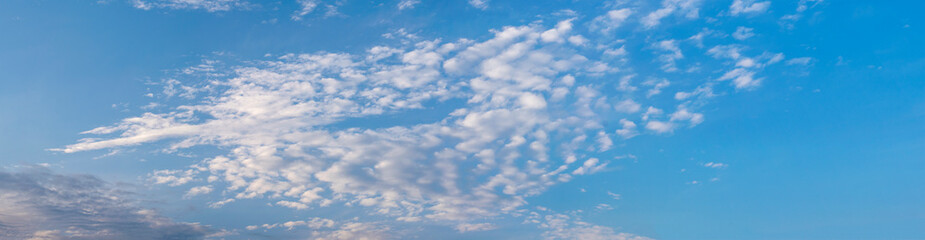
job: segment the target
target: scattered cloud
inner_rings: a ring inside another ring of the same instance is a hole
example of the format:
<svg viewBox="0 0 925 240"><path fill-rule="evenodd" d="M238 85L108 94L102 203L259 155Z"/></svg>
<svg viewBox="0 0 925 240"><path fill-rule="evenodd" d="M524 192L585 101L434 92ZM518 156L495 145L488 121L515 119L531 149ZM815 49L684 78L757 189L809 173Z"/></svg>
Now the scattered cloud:
<svg viewBox="0 0 925 240"><path fill-rule="evenodd" d="M745 40L754 36L753 30L755 29L741 26L737 28L737 29L732 35L734 39L741 40Z"/></svg>
<svg viewBox="0 0 925 240"><path fill-rule="evenodd" d="M794 58L787 61L786 62L787 65L810 65L812 62L813 58L809 57L802 57L800 58Z"/></svg>
<svg viewBox="0 0 925 240"><path fill-rule="evenodd" d="M769 1L744 0L734 0L732 4L729 8L730 13L732 16L736 16L744 14L755 15L763 13L767 11L770 6L771 2Z"/></svg>
<svg viewBox="0 0 925 240"><path fill-rule="evenodd" d="M677 62L684 58L680 43L689 41L669 39L631 43L594 33L610 33L622 25L637 24L653 29L669 15L698 18L700 0L664 0L658 9L642 17L640 22L627 21L638 9L614 9L585 23L573 13L555 23L536 22L492 30L490 36L472 39L424 39L402 29L382 36L402 43L372 47L358 53L317 52L285 54L272 59L198 65L184 70L185 75L208 74L206 79L167 79L159 96L185 98L182 104L164 102L147 112L84 132L92 136L55 150L68 153L106 149L112 151L143 145L156 145L169 153L200 146L217 147L219 153L201 158L186 168L155 171L148 175L149 182L171 186L198 185L187 190L185 197L215 197L208 207L219 208L243 199L266 199L269 205L301 210L337 206L369 209L370 213L400 221L431 221L455 227L458 232L491 230L498 226L481 221L504 214L522 214L529 198L576 177L606 170L612 155L602 155L624 140L643 134L664 134L703 123L705 117L698 109L698 101L716 96L713 88L730 87L713 83L729 80L736 89L754 89L765 79L759 75L764 67L784 60L783 54L757 52L743 45L704 46L704 36L716 36L705 29L695 42L700 48L685 50L694 60L700 53L722 61L724 68L706 71L720 76L707 75L693 83L650 75L635 83L633 68L622 68L632 54L625 46L643 46L654 51L661 70L671 75L691 74L679 69ZM248 226L248 230L309 228L319 239L385 238L392 228L387 224L349 220L309 219L279 223ZM554 214L537 217L549 238L610 239L649 239L578 221L575 217ZM317 0L298 0L301 9L292 15L296 21L326 5ZM755 35L751 28L739 27L733 37L742 41ZM764 2L736 1L746 5L739 13L753 13ZM405 0L398 3L399 10L412 8L421 1ZM475 8L487 9L487 1L469 0ZM402 121L380 121L385 116L398 116ZM790 59L787 63L797 64L804 60ZM617 200L620 195L607 192ZM659 96L664 91L673 95Z"/></svg>
<svg viewBox="0 0 925 240"><path fill-rule="evenodd" d="M614 30L622 25L629 17L634 12L628 8L623 9L609 10L606 14L596 17L591 23L591 29L599 31L606 34L610 33Z"/></svg>
<svg viewBox="0 0 925 240"><path fill-rule="evenodd" d="M725 168L729 165L723 163L711 162L707 162L709 163L705 163L704 166L710 168L717 168L717 169L721 168Z"/></svg>
<svg viewBox="0 0 925 240"><path fill-rule="evenodd" d="M579 219L562 214L553 214L545 215L534 213L531 216L531 222L538 223L542 229L547 229L543 236L547 239L566 239L601 240L651 240L651 238L625 233L619 233L608 227L588 223L584 222Z"/></svg>
<svg viewBox="0 0 925 240"><path fill-rule="evenodd" d="M699 17L699 10L700 0L663 0L660 8L650 13L641 19L643 26L647 28L652 28L660 24L662 19L673 14L683 15L685 18L692 19Z"/></svg>
<svg viewBox="0 0 925 240"><path fill-rule="evenodd" d="M474 7L479 9L484 10L488 8L488 0L468 0L469 4Z"/></svg>
<svg viewBox="0 0 925 240"><path fill-rule="evenodd" d="M467 223L463 224L460 224L456 226L456 230L459 232L486 231L491 230L498 228L494 225L489 223Z"/></svg>
<svg viewBox="0 0 925 240"><path fill-rule="evenodd" d="M246 1L236 0L132 0L131 2L134 7L139 9L148 10L156 8L161 8L179 10L204 10L210 12L217 12L228 11L238 9L245 9L252 5Z"/></svg>
<svg viewBox="0 0 925 240"><path fill-rule="evenodd" d="M397 5L398 9L400 10L411 9L415 7L415 5L419 4L422 1L418 0L401 0Z"/></svg>

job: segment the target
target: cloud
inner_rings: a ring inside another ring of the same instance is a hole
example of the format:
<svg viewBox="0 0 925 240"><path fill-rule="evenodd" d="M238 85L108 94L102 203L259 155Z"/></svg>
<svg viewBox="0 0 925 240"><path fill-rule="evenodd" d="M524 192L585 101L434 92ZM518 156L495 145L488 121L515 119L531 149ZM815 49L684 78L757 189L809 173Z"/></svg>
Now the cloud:
<svg viewBox="0 0 925 240"><path fill-rule="evenodd" d="M723 163L709 162L707 163L705 163L704 166L710 168L715 168L719 169L721 168L725 168L729 165Z"/></svg>
<svg viewBox="0 0 925 240"><path fill-rule="evenodd" d="M606 34L611 32L622 25L628 18L634 12L628 8L623 9L609 10L606 14L597 17L592 20L591 25L591 29L599 31Z"/></svg>
<svg viewBox="0 0 925 240"><path fill-rule="evenodd" d="M673 14L681 14L690 20L699 17L699 10L700 0L663 0L660 8L650 13L641 19L643 26L647 28L652 28L660 24L662 19Z"/></svg>
<svg viewBox="0 0 925 240"><path fill-rule="evenodd" d="M135 206L133 200L129 198L130 193L113 188L108 184L94 177L85 175L60 175L43 168L31 168L21 172L0 172L0 238L9 239L187 239L202 239L211 232L207 227L191 223L178 223L159 215L155 211Z"/></svg>
<svg viewBox="0 0 925 240"><path fill-rule="evenodd" d="M636 129L636 124L633 122L629 120L625 119L620 119L620 123L622 127L621 129L616 130L616 134L624 138L624 139L628 139L638 135L639 134Z"/></svg>
<svg viewBox="0 0 925 240"><path fill-rule="evenodd" d="M609 196L615 200L619 200L623 197L619 194L613 193L608 191L607 193L608 195Z"/></svg>
<svg viewBox="0 0 925 240"><path fill-rule="evenodd" d="M765 12L770 7L771 1L762 1L758 2L755 0L734 0L732 4L729 8L730 14L733 16L744 14L760 14Z"/></svg>
<svg viewBox="0 0 925 240"><path fill-rule="evenodd" d="M245 1L235 0L131 0L134 7L139 9L148 10L155 8L179 9L194 10L205 10L209 12L215 12L228 11L236 9L245 9L252 5Z"/></svg>
<svg viewBox="0 0 925 240"><path fill-rule="evenodd" d="M746 27L741 26L737 28L737 30L732 35L734 39L740 40L744 40L754 36L755 35L753 32L754 29Z"/></svg>
<svg viewBox="0 0 925 240"><path fill-rule="evenodd" d="M210 186L200 186L196 187L193 187L183 196L188 198L191 197L204 194L207 194L213 191L213 188Z"/></svg>
<svg viewBox="0 0 925 240"><path fill-rule="evenodd" d="M614 105L614 109L619 112L628 113L634 113L640 111L641 107L642 106L638 103L637 103L631 99L626 99Z"/></svg>
<svg viewBox="0 0 925 240"><path fill-rule="evenodd" d="M552 214L546 215L531 212L530 221L538 224L547 231L542 236L546 239L571 239L594 240L651 240L651 238L625 233L619 233L608 227L596 225L581 221L580 219L561 214Z"/></svg>
<svg viewBox="0 0 925 240"><path fill-rule="evenodd" d="M315 217L308 220L290 221L282 223L267 224L247 226L245 229L250 230L264 229L285 228L289 230L292 230L296 228L306 228L315 230L324 229L329 229L334 227L336 222L330 219L322 218Z"/></svg>
<svg viewBox="0 0 925 240"><path fill-rule="evenodd" d="M286 55L277 60L233 67L227 77L203 87L226 90L203 96L198 104L177 106L167 113L149 113L125 119L115 125L89 130L87 134L120 134L112 138L87 140L65 147L64 152L123 147L168 140L167 149L182 149L199 145L215 145L232 149L227 154L211 157L185 170L161 170L150 174L154 183L177 186L208 178L227 183L225 191L234 197L212 203L210 207L221 207L237 199L278 198L276 205L300 209L338 203L375 208L378 213L399 218L418 218L460 220L512 211L525 203L524 197L536 194L570 175L594 174L607 165L593 160L558 171L562 162L550 160L551 137L600 133L601 118L596 116L605 97L585 86L577 86L578 102L550 104L547 100L554 80L568 72L581 74L586 57L576 54L569 43L559 40L570 36L571 20L563 20L550 29L534 26L508 27L496 32L494 38L482 42L460 41L456 42L418 41L410 50L369 50L370 56L330 53ZM465 96L467 104L456 114L437 121L378 128L338 128L329 126L348 119L364 119L384 114L424 108L424 103ZM572 111L572 104L582 105L587 119L582 121L570 115L550 116L551 108ZM611 148L605 132L598 142L600 149ZM518 139L524 144L493 144L506 139ZM480 161L479 165L460 164L467 160ZM462 173L478 175L474 178L460 178Z"/></svg>
<svg viewBox="0 0 925 240"><path fill-rule="evenodd" d="M397 5L397 6L399 10L410 9L414 8L414 6L420 3L420 0L401 0Z"/></svg>
<svg viewBox="0 0 925 240"><path fill-rule="evenodd" d="M672 40L664 40L656 43L652 47L663 52L660 56L659 54L658 59L663 62L662 69L667 72L673 72L678 70L676 66L676 61L682 59L684 56L681 51L679 47L678 41Z"/></svg>
<svg viewBox="0 0 925 240"><path fill-rule="evenodd" d="M813 58L809 57L802 57L800 58L795 58L791 59L786 62L787 65L808 65L812 63Z"/></svg>
<svg viewBox="0 0 925 240"><path fill-rule="evenodd" d="M475 223L473 224L467 223L465 224L460 224L456 226L456 230L459 232L483 231L485 231L492 230L498 228L494 225L489 223Z"/></svg>
<svg viewBox="0 0 925 240"><path fill-rule="evenodd" d="M318 6L319 4L319 0L296 0L300 8L299 10L295 12L292 16L292 20L300 20L305 16L309 14L315 10Z"/></svg>
<svg viewBox="0 0 925 240"><path fill-rule="evenodd" d="M631 60L625 46L649 46L657 52L663 71L677 71L676 61L684 58L677 39L644 44L619 42L619 49L611 38L599 39L599 34L588 34L603 28L570 16L557 22L503 27L471 39L424 39L401 30L383 37L402 40L392 45L377 45L355 53L324 52L287 54L274 58L226 62L184 70L173 84L164 84L175 96L191 91L184 103L166 102L160 107L82 133L91 136L57 150L65 153L131 148L141 145L154 145L169 153L204 146L219 149L186 168L153 171L148 177L151 182L171 186L198 185L187 190L186 196L212 197L209 208L231 207L240 199L263 199L270 205L298 210L333 207L361 208L374 215L398 221L433 222L468 229L485 228L479 223L503 215L521 214L529 198L572 178L604 171L613 155L602 153L616 146L613 133L625 140L641 134L662 134L701 123L705 118L696 108L696 100L714 96L712 82L730 80L738 88L755 88L763 78L753 77L765 66L784 59L782 55L766 54L745 56L747 48L737 45L715 46L705 53L724 62L727 68L709 70L725 75L677 80L677 86L657 74L636 85L632 81L636 73L614 67ZM351 222L338 221L317 238L381 237L392 228L387 224ZM580 236L580 229L618 239L641 239L634 236L615 233L610 228L581 224L565 228L551 228L550 236ZM664 1L661 7L690 18L697 18L699 1ZM592 22L625 21L631 10L620 9ZM675 91L669 98L686 101L679 106L663 106L656 96L667 90ZM313 12L320 2L301 1L305 15ZM253 230L279 228L282 224L256 225ZM677 110L667 115L662 108Z"/></svg>
<svg viewBox="0 0 925 240"><path fill-rule="evenodd" d="M670 122L659 121L655 121L653 120L646 123L646 129L652 130L653 131L657 133L667 133L673 131L675 127L675 125Z"/></svg>
<svg viewBox="0 0 925 240"><path fill-rule="evenodd" d="M488 8L488 0L468 0L468 3L472 6L482 10L484 10Z"/></svg>

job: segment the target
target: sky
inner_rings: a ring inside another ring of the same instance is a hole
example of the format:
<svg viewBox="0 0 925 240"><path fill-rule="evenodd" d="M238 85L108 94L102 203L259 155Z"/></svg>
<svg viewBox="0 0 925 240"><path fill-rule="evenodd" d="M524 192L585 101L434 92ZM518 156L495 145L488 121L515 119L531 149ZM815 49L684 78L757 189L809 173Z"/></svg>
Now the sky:
<svg viewBox="0 0 925 240"><path fill-rule="evenodd" d="M407 0L365 1L347 0L116 0L84 1L0 1L0 238L8 239L830 239L925 239L925 102L925 18L920 1L730 0L595 1Z"/></svg>

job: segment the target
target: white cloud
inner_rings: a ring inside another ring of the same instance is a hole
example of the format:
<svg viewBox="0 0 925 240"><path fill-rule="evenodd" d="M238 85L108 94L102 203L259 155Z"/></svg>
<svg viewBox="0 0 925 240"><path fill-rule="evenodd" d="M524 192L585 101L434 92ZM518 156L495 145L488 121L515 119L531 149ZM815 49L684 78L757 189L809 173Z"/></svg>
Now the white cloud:
<svg viewBox="0 0 925 240"><path fill-rule="evenodd" d="M690 20L699 17L699 8L700 0L663 0L660 8L650 13L641 19L643 26L648 28L652 28L660 24L662 19L673 14L681 14Z"/></svg>
<svg viewBox="0 0 925 240"><path fill-rule="evenodd" d="M649 106L644 114L643 113L642 120L644 120L644 121L649 119L650 117L655 116L661 115L663 112L663 110L650 106L650 108Z"/></svg>
<svg viewBox="0 0 925 240"><path fill-rule="evenodd" d="M606 14L596 17L591 23L591 29L599 31L606 34L610 33L617 28L619 28L628 18L634 12L628 8L623 9L609 10Z"/></svg>
<svg viewBox="0 0 925 240"><path fill-rule="evenodd" d="M290 221L282 223L267 224L257 225L251 225L246 227L245 229L253 231L253 230L264 229L285 228L288 230L292 230L296 228L305 228L317 230L322 229L329 229L335 227L336 222L330 219L316 217L306 220Z"/></svg>
<svg viewBox="0 0 925 240"><path fill-rule="evenodd" d="M484 10L488 8L488 0L470 0L468 1L471 6Z"/></svg>
<svg viewBox="0 0 925 240"><path fill-rule="evenodd" d="M213 12L228 11L236 9L245 9L251 5L245 1L237 0L131 0L134 7L139 9L148 10L155 8L181 9L198 10L205 10L209 12Z"/></svg>
<svg viewBox="0 0 925 240"><path fill-rule="evenodd" d="M725 168L729 165L723 163L709 162L707 163L705 163L704 166L710 168Z"/></svg>
<svg viewBox="0 0 925 240"><path fill-rule="evenodd" d="M758 86L761 82L762 78L754 78L755 72L748 70L744 68L737 68L723 74L718 80L720 81L731 80L736 89L752 89Z"/></svg>
<svg viewBox="0 0 925 240"><path fill-rule="evenodd" d="M768 1L761 1L759 2L755 0L734 0L732 4L729 8L730 13L733 17L742 14L760 14L766 12L772 2Z"/></svg>
<svg viewBox="0 0 925 240"><path fill-rule="evenodd" d="M660 41L653 45L653 48L660 50L663 52L658 59L663 62L662 69L667 72L673 72L678 70L676 66L676 61L682 59L684 56L680 50L678 42L674 40L664 40Z"/></svg>
<svg viewBox="0 0 925 240"><path fill-rule="evenodd" d="M183 196L188 198L191 197L204 194L207 194L213 191L213 188L210 186L198 186L190 189L189 191Z"/></svg>
<svg viewBox="0 0 925 240"><path fill-rule="evenodd" d="M599 131L597 136L597 140L599 145L599 151L606 151L610 149L613 145L613 143L610 137L606 132L602 131Z"/></svg>
<svg viewBox="0 0 925 240"><path fill-rule="evenodd" d="M560 214L541 215L533 212L531 222L538 223L542 229L547 229L543 235L545 239L571 239L594 240L651 240L650 238L626 233L618 233L611 228L592 224L584 222L579 219Z"/></svg>
<svg viewBox="0 0 925 240"><path fill-rule="evenodd" d="M599 159L595 158L590 158L583 163L582 166L576 169L571 174L578 175L592 174L604 169L606 167L608 163L607 162L601 163Z"/></svg>
<svg viewBox="0 0 925 240"><path fill-rule="evenodd" d="M149 179L157 184L166 184L170 186L176 186L183 185L190 182L194 180L194 177L198 172L192 169L186 170L159 170L155 171L150 175Z"/></svg>
<svg viewBox="0 0 925 240"><path fill-rule="evenodd" d="M594 208L600 211L605 211L614 209L613 207L608 204L605 204L601 203L603 204L599 204Z"/></svg>
<svg viewBox="0 0 925 240"><path fill-rule="evenodd" d="M638 133L636 129L636 124L633 122L626 119L622 119L619 121L622 127L621 129L616 130L616 134L624 138L624 139L628 139L638 135Z"/></svg>
<svg viewBox="0 0 925 240"><path fill-rule="evenodd" d="M130 148L140 145L157 145L169 153L200 146L213 146L221 151L185 169L154 171L149 177L152 182L173 186L208 181L208 185L191 188L186 196L222 195L208 206L218 208L241 199L265 199L269 205L299 209L310 209L339 206L368 209L370 213L400 221L435 222L468 230L492 227L477 222L504 214L520 214L530 196L541 194L550 186L605 169L608 163L600 152L614 148L610 133L628 139L643 133L669 133L680 126L700 124L705 117L689 104L668 115L656 107L653 99L633 98L641 86L649 98L659 94L672 83L656 75L634 86L632 70L620 76L616 93L603 87L616 70L614 58L628 56L625 46L640 46L610 39L600 40L578 18L561 20L551 27L538 22L494 30L483 40L424 40L402 30L385 37L400 40L401 44L374 47L356 54L322 52L285 55L266 61L244 61L211 68L208 79L182 79L184 84L172 84L180 97L179 86L192 87L191 99L179 105L173 103L83 133L95 135L57 150L68 153L93 150ZM742 63L738 71L721 77L745 88L758 84L752 75L763 66L782 59L771 55L745 58L737 46L716 47L707 52L717 58ZM345 222L323 228L315 238L337 239L369 236L384 237L390 228L385 224ZM619 239L643 239L598 226L575 224L569 228L551 228L549 236L587 237L604 236ZM666 40L647 45L657 50L666 71L678 70L674 62L684 57L677 40ZM701 84L678 84L675 99L688 100L714 96L708 80ZM662 7L690 18L697 17L697 1L666 1ZM624 21L631 11L623 8L603 19ZM313 11L320 2L302 1L304 15ZM378 121L383 116L404 116L403 122ZM427 117L437 109L453 110L450 114ZM639 121L628 115L642 113L643 106L647 106ZM619 119L619 129L613 130L614 117ZM254 229L268 229L269 225L255 225ZM579 230L586 230L596 235L581 235ZM309 224L295 221L289 225Z"/></svg>
<svg viewBox="0 0 925 240"><path fill-rule="evenodd" d="M734 39L740 40L744 40L754 36L753 30L755 29L741 26L737 28L737 30L732 35Z"/></svg>
<svg viewBox="0 0 925 240"><path fill-rule="evenodd" d="M422 1L418 0L401 0L397 5L397 6L399 10L410 9L415 8L413 7L421 2Z"/></svg>
<svg viewBox="0 0 925 240"><path fill-rule="evenodd" d="M391 239L395 238L390 233L390 228L381 224L358 222L349 222L342 225L335 231L323 232L315 232L315 239L322 240L351 240L355 239L372 240L378 240Z"/></svg>
<svg viewBox="0 0 925 240"><path fill-rule="evenodd" d="M661 89L666 87L670 85L669 81L665 79L650 79L642 83L644 85L653 87L647 91L646 95L647 97L651 97L657 95L661 93Z"/></svg>
<svg viewBox="0 0 925 240"><path fill-rule="evenodd" d="M669 122L657 121L652 120L654 121L648 121L645 128L653 131L657 133L665 133L673 131L674 127L675 127L673 123Z"/></svg>
<svg viewBox="0 0 925 240"><path fill-rule="evenodd" d="M634 113L640 111L641 107L642 106L638 103L637 103L631 99L626 99L614 105L614 109L619 112L626 113Z"/></svg>
<svg viewBox="0 0 925 240"><path fill-rule="evenodd" d="M671 114L670 119L672 121L689 121L691 126L695 126L703 122L704 118L702 113L694 113L690 112L685 108L680 108L675 112Z"/></svg>

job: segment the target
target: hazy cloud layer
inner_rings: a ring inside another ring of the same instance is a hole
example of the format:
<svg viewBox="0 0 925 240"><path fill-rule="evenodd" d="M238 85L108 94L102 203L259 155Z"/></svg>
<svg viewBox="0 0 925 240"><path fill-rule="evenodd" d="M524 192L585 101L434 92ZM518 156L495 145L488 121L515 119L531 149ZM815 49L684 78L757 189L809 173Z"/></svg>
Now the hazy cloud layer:
<svg viewBox="0 0 925 240"><path fill-rule="evenodd" d="M85 175L59 175L42 168L31 168L20 172L0 172L0 238L9 239L202 239L210 232L207 228L197 224L175 222L159 215L152 210L136 207L131 199L127 198L130 194L112 188L106 183L94 177Z"/></svg>

